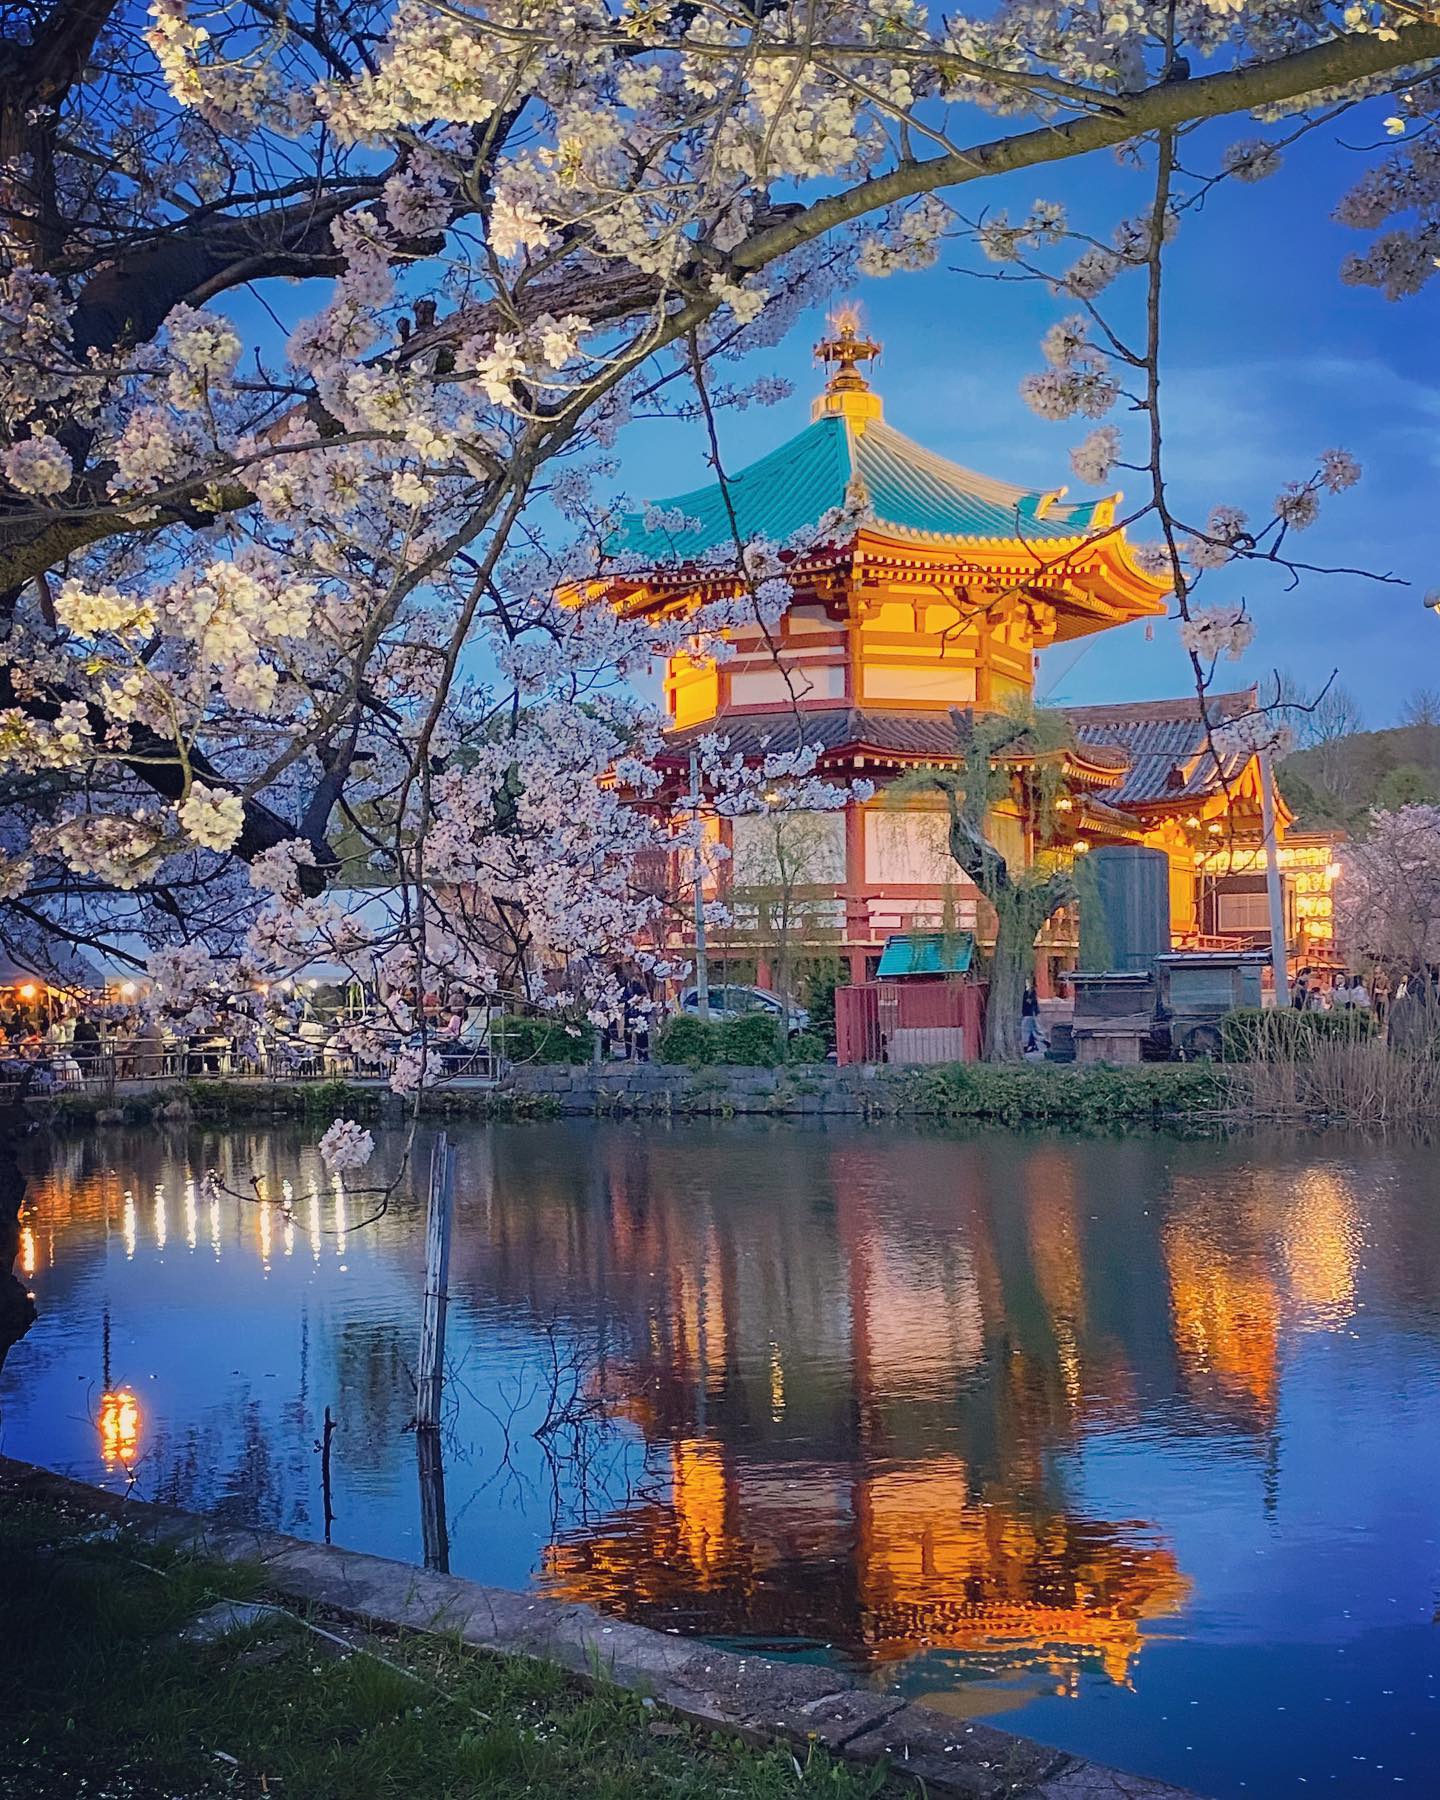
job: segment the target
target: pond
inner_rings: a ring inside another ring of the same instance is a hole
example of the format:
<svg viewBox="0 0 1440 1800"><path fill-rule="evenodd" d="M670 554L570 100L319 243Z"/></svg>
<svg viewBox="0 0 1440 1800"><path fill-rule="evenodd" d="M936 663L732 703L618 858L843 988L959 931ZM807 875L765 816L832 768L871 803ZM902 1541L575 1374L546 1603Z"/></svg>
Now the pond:
<svg viewBox="0 0 1440 1800"><path fill-rule="evenodd" d="M325 1176L310 1134L295 1130L121 1133L35 1144L20 1255L41 1315L0 1376L0 1449L94 1481L314 1538L326 1532L321 1447L329 1410L333 1541L510 1586L532 1585L658 1626L841 1665L963 1717L988 1717L1065 1748L1219 1796L1433 1791L1440 1705L1440 1168L1430 1150L1341 1140L1090 1140L884 1128L572 1122L460 1127L443 1477L444 1536L423 1533L411 1376L418 1334L427 1135L384 1217L352 1176L349 1193ZM399 1132L383 1137L365 1183L400 1167Z"/></svg>

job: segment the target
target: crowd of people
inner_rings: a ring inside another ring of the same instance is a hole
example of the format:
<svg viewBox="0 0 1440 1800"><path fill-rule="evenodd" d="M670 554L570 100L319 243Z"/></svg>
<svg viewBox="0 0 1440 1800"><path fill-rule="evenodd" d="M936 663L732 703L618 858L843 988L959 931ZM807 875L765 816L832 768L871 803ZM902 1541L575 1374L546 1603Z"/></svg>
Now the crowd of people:
<svg viewBox="0 0 1440 1800"><path fill-rule="evenodd" d="M308 1048L305 1034L317 1036L321 1045L330 1037L330 1028L305 1018L303 1005L269 1007L257 996L218 996L211 1025L206 1030L181 1032L164 1015L147 1008L99 997L47 994L32 1001L17 998L0 1007L0 1078L35 1093L78 1084L100 1077L117 1080L216 1075L262 1060L268 1049Z"/></svg>
<svg viewBox="0 0 1440 1800"><path fill-rule="evenodd" d="M1390 995L1388 979L1383 970L1376 973L1373 996L1361 973L1340 972L1328 984L1322 973L1310 967L1304 967L1298 973L1290 998L1292 1010L1316 1012L1343 1011L1374 1011L1383 1022Z"/></svg>
<svg viewBox="0 0 1440 1800"><path fill-rule="evenodd" d="M34 997L0 996L0 1081L40 1093L101 1079L203 1078L237 1073L262 1074L272 1078L384 1072L386 1057L418 1038L421 1020L433 1053L451 1074L475 1059L490 1014L482 1000L461 991L395 997L390 1008L360 1010L342 994L288 984L268 990L215 994L207 1005L208 1024L200 1031L156 1008L110 998L39 991ZM362 1070L353 1042L361 1038L383 1048Z"/></svg>

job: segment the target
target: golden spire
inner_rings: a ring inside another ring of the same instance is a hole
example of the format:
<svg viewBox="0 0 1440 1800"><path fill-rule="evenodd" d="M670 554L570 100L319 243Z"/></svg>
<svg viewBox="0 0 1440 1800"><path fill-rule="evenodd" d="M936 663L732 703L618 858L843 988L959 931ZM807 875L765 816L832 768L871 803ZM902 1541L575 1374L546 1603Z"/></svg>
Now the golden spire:
<svg viewBox="0 0 1440 1800"><path fill-rule="evenodd" d="M832 367L824 392L812 403L812 421L836 414L858 423L883 417L881 397L872 391L859 365L880 356L881 344L861 335L859 308L848 302L829 317L831 335L823 339L815 348L816 359Z"/></svg>

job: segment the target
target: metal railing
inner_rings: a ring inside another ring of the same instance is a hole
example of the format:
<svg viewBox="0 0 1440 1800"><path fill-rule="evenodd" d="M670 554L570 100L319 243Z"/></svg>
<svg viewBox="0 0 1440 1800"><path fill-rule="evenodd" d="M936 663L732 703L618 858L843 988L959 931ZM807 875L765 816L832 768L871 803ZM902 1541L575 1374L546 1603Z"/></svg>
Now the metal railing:
<svg viewBox="0 0 1440 1800"><path fill-rule="evenodd" d="M388 1080L394 1070L400 1046L370 1058L334 1050L328 1045L285 1039L265 1045L258 1057L241 1054L230 1041L184 1043L132 1038L98 1046L46 1045L26 1054L0 1049L0 1099L72 1093L111 1092L130 1083L218 1079L240 1079L275 1082L321 1082L331 1080ZM429 1039L430 1084L456 1080L494 1080L503 1064L487 1043L448 1047L443 1036Z"/></svg>

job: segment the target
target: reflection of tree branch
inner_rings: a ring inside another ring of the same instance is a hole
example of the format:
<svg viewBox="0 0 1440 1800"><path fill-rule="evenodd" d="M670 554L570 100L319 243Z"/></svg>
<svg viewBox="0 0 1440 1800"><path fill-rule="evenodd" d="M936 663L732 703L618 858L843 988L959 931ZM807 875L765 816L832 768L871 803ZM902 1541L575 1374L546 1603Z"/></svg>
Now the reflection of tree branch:
<svg viewBox="0 0 1440 1800"><path fill-rule="evenodd" d="M19 1165L16 1147L29 1122L22 1102L0 1108L0 1373L10 1348L27 1333L36 1318L35 1302L13 1271L20 1244L19 1218L26 1190L26 1178Z"/></svg>

